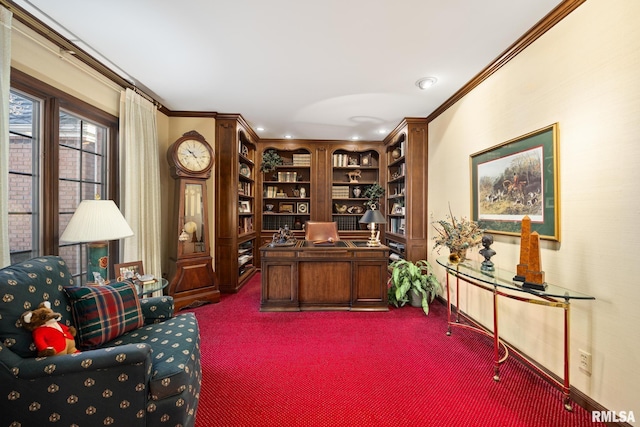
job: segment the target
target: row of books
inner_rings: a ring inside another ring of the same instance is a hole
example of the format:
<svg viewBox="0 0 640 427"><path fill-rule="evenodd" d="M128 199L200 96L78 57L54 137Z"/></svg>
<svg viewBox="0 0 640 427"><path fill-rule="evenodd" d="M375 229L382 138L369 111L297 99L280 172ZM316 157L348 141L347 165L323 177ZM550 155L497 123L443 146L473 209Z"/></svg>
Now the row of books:
<svg viewBox="0 0 640 427"><path fill-rule="evenodd" d="M292 161L293 159L293 166L310 166L311 164L311 154L293 154Z"/></svg>
<svg viewBox="0 0 640 427"><path fill-rule="evenodd" d="M360 228L358 222L359 217L355 216L338 216L334 215L333 220L337 222L338 230L359 230Z"/></svg>
<svg viewBox="0 0 640 427"><path fill-rule="evenodd" d="M249 182L239 181L238 184L238 192L240 195L251 196L251 183Z"/></svg>
<svg viewBox="0 0 640 427"><path fill-rule="evenodd" d="M295 214L289 215L263 215L263 224L262 226L264 230L278 230L286 225L292 230L294 229Z"/></svg>
<svg viewBox="0 0 640 427"><path fill-rule="evenodd" d="M253 231L252 217L250 216L245 216L240 218L239 225L239 233L241 234L248 233Z"/></svg>
<svg viewBox="0 0 640 427"><path fill-rule="evenodd" d="M338 154L333 154L332 163L333 167L355 167L359 166L359 155L353 155L337 153Z"/></svg>
<svg viewBox="0 0 640 427"><path fill-rule="evenodd" d="M349 190L349 186L334 186L336 185L332 186L332 198L337 199L344 198L348 198L350 197Z"/></svg>
<svg viewBox="0 0 640 427"><path fill-rule="evenodd" d="M296 182L297 180L297 172L293 171L278 171L277 176L277 181L280 182Z"/></svg>
<svg viewBox="0 0 640 427"><path fill-rule="evenodd" d="M389 230L391 233L400 234L405 234L405 218L403 217L399 217L395 218L389 218Z"/></svg>
<svg viewBox="0 0 640 427"><path fill-rule="evenodd" d="M286 194L282 192L279 193L278 188L277 186L267 186L267 187L264 193L264 197L268 198L285 197L286 197Z"/></svg>

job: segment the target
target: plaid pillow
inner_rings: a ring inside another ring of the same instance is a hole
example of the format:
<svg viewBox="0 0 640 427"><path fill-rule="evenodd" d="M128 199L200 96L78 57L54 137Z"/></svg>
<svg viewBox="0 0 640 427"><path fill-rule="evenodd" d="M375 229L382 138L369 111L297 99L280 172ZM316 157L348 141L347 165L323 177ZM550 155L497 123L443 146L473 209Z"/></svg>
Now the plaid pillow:
<svg viewBox="0 0 640 427"><path fill-rule="evenodd" d="M83 350L87 350L99 347L127 332L141 327L144 321L138 296L134 284L127 282L118 282L113 284L100 286L82 286L64 287L65 291L68 295L77 332L78 347Z"/></svg>

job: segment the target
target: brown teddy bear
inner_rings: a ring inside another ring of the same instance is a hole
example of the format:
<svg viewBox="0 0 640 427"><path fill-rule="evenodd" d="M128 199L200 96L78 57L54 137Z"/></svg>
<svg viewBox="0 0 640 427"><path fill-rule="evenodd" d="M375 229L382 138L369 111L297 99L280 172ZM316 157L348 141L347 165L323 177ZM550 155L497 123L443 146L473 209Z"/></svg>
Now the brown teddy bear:
<svg viewBox="0 0 640 427"><path fill-rule="evenodd" d="M61 315L53 311L49 301L45 301L39 305L37 309L23 313L21 316L21 320L23 327L32 332L33 339L37 349L39 357L56 355L61 354L69 354L81 352L76 347L75 340L76 330L73 326L69 327L59 322Z"/></svg>

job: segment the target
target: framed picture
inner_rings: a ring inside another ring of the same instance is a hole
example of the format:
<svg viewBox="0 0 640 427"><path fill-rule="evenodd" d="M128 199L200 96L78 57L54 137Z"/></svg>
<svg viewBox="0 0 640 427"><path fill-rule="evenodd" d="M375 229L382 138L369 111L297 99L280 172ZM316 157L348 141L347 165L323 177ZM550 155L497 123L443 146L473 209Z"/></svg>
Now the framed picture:
<svg viewBox="0 0 640 427"><path fill-rule="evenodd" d="M296 207L297 211L297 213L304 214L308 213L309 209L308 208L308 202L298 202Z"/></svg>
<svg viewBox="0 0 640 427"><path fill-rule="evenodd" d="M125 279L134 277L138 274L140 275L144 275L143 265L142 261L137 261L133 262L114 264L114 274L117 280Z"/></svg>
<svg viewBox="0 0 640 427"><path fill-rule="evenodd" d="M360 159L360 165L364 167L368 167L373 166L372 163L372 157L371 153L364 153L366 154L361 154Z"/></svg>
<svg viewBox="0 0 640 427"><path fill-rule="evenodd" d="M294 213L294 204L292 203L281 203L279 206L279 212L282 213Z"/></svg>
<svg viewBox="0 0 640 427"><path fill-rule="evenodd" d="M246 200L240 200L239 203L239 212L242 213L250 213L251 211L251 209L250 202Z"/></svg>
<svg viewBox="0 0 640 427"><path fill-rule="evenodd" d="M512 235L519 235L521 230L521 220L526 214L531 220L531 231L537 231L543 239L560 241L559 207L558 123L551 125L474 154L470 155L471 182L472 219L478 222L481 227L492 233Z"/></svg>
<svg viewBox="0 0 640 427"><path fill-rule="evenodd" d="M404 210L402 205L399 203L394 203L392 206L390 213L391 214L402 215L404 214Z"/></svg>

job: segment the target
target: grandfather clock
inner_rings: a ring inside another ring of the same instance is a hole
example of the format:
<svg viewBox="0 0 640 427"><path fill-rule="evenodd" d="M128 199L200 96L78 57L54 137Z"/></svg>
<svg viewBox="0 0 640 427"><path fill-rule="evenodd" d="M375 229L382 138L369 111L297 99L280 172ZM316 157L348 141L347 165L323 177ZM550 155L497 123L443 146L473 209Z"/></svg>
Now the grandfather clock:
<svg viewBox="0 0 640 427"><path fill-rule="evenodd" d="M186 133L169 147L167 154L171 176L175 179L174 220L172 252L170 258L170 281L168 293L173 297L176 310L186 307L198 306L210 302L220 302L220 292L215 282L210 251L209 224L207 196L207 181L210 176L214 158L212 148L199 132L191 131Z"/></svg>

